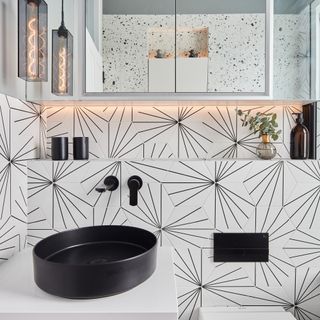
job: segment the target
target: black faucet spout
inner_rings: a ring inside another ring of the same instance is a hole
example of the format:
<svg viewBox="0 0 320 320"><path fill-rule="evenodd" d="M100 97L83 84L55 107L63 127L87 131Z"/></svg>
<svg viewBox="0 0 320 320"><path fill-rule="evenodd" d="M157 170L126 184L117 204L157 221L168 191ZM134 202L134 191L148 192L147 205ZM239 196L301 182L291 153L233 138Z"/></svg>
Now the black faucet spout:
<svg viewBox="0 0 320 320"><path fill-rule="evenodd" d="M119 186L119 181L117 177L113 176L109 176L104 179L103 186L96 187L96 189L95 190L100 193L103 193L107 191L115 191Z"/></svg>

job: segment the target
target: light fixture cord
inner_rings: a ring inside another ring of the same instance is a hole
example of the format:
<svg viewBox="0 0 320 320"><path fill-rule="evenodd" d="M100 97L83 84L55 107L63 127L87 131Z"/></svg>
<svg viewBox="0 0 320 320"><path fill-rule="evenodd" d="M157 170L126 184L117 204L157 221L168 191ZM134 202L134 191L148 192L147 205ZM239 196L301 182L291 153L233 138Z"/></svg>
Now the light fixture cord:
<svg viewBox="0 0 320 320"><path fill-rule="evenodd" d="M61 13L62 20L61 23L62 26L65 26L64 19L64 0L62 0Z"/></svg>

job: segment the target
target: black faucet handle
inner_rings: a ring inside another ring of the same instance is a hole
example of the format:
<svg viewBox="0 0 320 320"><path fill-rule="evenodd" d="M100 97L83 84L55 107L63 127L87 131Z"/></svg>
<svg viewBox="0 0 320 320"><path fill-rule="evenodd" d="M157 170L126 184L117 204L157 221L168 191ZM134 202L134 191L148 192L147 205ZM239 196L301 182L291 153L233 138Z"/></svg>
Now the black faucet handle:
<svg viewBox="0 0 320 320"><path fill-rule="evenodd" d="M128 180L128 185L130 192L130 205L133 206L137 206L138 202L138 192L141 188L143 184L143 183L142 179L138 176L131 176Z"/></svg>
<svg viewBox="0 0 320 320"><path fill-rule="evenodd" d="M108 191L115 191L119 186L119 181L117 177L113 176L107 176L104 180L104 186L98 187L95 190L100 193L102 193Z"/></svg>

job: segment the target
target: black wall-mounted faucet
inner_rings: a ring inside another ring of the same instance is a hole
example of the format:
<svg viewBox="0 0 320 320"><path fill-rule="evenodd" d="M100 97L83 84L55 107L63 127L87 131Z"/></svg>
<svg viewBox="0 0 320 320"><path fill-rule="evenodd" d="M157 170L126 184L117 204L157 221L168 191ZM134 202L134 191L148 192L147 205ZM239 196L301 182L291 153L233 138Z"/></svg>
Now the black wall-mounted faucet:
<svg viewBox="0 0 320 320"><path fill-rule="evenodd" d="M138 202L138 192L141 188L143 184L143 183L142 179L138 176L133 176L128 179L128 185L130 192L130 205L133 206L137 206Z"/></svg>
<svg viewBox="0 0 320 320"><path fill-rule="evenodd" d="M113 176L107 176L104 181L104 185L100 187L97 187L95 190L100 193L103 193L107 191L115 191L119 186L119 181L117 177Z"/></svg>

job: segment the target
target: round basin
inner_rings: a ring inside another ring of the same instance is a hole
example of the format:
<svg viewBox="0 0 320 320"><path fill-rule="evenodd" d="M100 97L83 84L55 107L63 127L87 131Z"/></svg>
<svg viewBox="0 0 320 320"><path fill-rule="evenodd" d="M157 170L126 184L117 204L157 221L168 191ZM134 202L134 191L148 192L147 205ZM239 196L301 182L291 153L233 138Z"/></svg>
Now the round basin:
<svg viewBox="0 0 320 320"><path fill-rule="evenodd" d="M151 232L138 228L123 226L94 226L58 233L42 240L33 248L34 274L35 282L40 288L48 293L67 298L82 299L98 298L118 294L129 290L147 280L155 271L157 255L157 238Z"/></svg>

